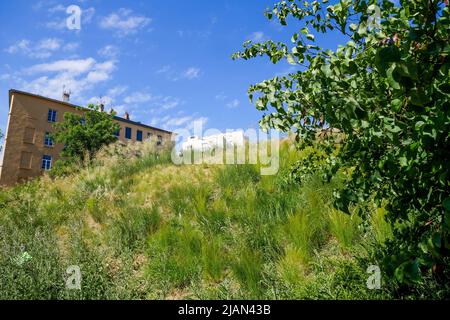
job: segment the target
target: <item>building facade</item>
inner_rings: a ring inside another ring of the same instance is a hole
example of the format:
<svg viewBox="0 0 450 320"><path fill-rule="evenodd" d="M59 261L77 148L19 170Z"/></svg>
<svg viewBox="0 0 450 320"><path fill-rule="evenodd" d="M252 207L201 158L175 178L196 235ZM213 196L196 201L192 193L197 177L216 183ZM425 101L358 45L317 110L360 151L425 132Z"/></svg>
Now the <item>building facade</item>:
<svg viewBox="0 0 450 320"><path fill-rule="evenodd" d="M3 155L3 162L0 168L0 185L13 185L33 178L42 175L46 170L50 170L55 161L59 159L63 146L52 141L50 134L53 130L53 124L64 119L65 112L83 115L84 111L80 107L65 101L61 101L17 90L9 90L9 107L8 122L4 140ZM160 129L114 115L114 119L120 126L120 130L116 135L121 142L142 141L152 138L158 146L162 147L171 143L172 132Z"/></svg>

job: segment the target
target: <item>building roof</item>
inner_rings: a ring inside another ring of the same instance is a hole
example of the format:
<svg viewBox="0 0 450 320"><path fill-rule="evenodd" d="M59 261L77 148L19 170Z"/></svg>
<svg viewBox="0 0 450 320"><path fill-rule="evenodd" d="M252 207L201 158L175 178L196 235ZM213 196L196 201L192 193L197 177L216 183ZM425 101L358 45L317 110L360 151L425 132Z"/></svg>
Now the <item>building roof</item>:
<svg viewBox="0 0 450 320"><path fill-rule="evenodd" d="M11 102L11 95L15 93L26 95L30 96L61 104L66 105L70 107L84 109L84 110L88 110L86 107L82 107L71 103L55 99L50 98L35 94L27 92L14 89L10 89L9 92L9 98ZM142 123L126 119L118 116L114 116L115 120L123 122L140 126L150 129L151 129L168 133L173 133L173 132L166 130L147 125Z"/></svg>

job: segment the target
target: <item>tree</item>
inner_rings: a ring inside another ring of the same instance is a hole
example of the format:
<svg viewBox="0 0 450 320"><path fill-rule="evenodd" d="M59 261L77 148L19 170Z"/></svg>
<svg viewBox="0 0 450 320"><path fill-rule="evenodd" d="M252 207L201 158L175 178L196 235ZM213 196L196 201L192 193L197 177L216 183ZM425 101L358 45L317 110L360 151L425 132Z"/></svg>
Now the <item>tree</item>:
<svg viewBox="0 0 450 320"><path fill-rule="evenodd" d="M315 142L327 154L323 170L328 179L341 167L353 168L345 189L336 192L336 206L348 214L350 205L375 199L380 206L383 201L388 212L387 218L394 229L394 238L379 251L386 274L393 275L399 284L415 285L431 277L445 283L450 283L449 257L450 253L449 139L450 125L450 33L450 12L447 0L401 0L397 2L386 0L341 0L335 4L327 4L328 0L316 1L300 1L290 0L279 2L265 12L268 19L276 19L282 24L302 22L291 38L291 45L280 42L266 41L262 43L245 42L243 51L234 54L233 58L250 59L259 56L267 56L274 63L284 60L297 67L297 71L285 76L278 76L249 87L249 96L258 109L266 112L259 124L263 127L296 132L300 149ZM337 32L347 37L348 41L335 50L325 50L315 44L315 34ZM335 135L329 134L317 142L317 132L326 128L338 128L345 137L337 153L332 144Z"/></svg>
<svg viewBox="0 0 450 320"><path fill-rule="evenodd" d="M94 105L89 105L83 116L71 113L64 113L64 121L54 124L55 131L52 135L56 142L65 145L61 155L70 159L78 158L84 160L87 154L90 160L101 147L116 140L115 132L120 129L120 125L113 121L113 115L99 111L99 107Z"/></svg>

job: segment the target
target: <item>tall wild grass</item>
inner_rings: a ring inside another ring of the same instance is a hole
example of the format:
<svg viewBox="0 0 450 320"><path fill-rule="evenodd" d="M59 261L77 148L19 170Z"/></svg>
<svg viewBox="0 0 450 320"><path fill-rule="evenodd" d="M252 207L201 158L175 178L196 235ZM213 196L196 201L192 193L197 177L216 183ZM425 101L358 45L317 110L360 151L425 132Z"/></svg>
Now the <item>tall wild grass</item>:
<svg viewBox="0 0 450 320"><path fill-rule="evenodd" d="M367 252L364 248L384 241L391 233L384 220L382 208L374 211L369 228L360 228L361 220L355 215L348 216L333 208L331 201L333 189L341 187L342 182L338 178L326 184L313 174L303 185L292 184L285 177L294 162L305 155L297 152L289 142L281 145L281 168L276 176L260 176L259 165L172 165L169 152L160 152L148 145L112 145L102 150L90 165L62 178L45 177L23 185L0 191L0 299L106 299L251 298L274 299L336 298L351 299L389 297L388 292L367 290L365 267L358 259ZM81 290L66 289L66 268L71 265L80 265L82 275Z"/></svg>

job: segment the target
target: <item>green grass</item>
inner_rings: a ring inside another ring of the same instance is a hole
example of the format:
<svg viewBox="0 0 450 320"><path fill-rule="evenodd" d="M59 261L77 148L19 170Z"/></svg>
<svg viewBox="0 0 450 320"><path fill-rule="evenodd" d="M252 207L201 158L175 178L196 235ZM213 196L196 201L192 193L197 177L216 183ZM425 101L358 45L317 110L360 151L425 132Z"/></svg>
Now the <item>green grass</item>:
<svg viewBox="0 0 450 320"><path fill-rule="evenodd" d="M281 146L280 173L274 176L260 176L258 165L194 165L174 166L168 153L158 154L151 150L132 145L128 147L110 146L100 154L94 164L74 174L52 181L46 177L24 185L0 191L0 299L144 299L149 298L166 299L189 298L216 299L291 298L338 299L389 298L389 292L368 290L365 285L367 277L361 258L368 258L367 249L391 236L382 208L371 214L370 228L361 229L358 216L348 216L334 209L331 202L333 189L341 187L342 179L337 178L325 185L315 175L302 185L291 185L285 178L291 164L304 155L286 143ZM82 273L82 291L65 289L64 273L68 265L79 265ZM18 265L16 260L25 253L31 255L30 259Z"/></svg>

